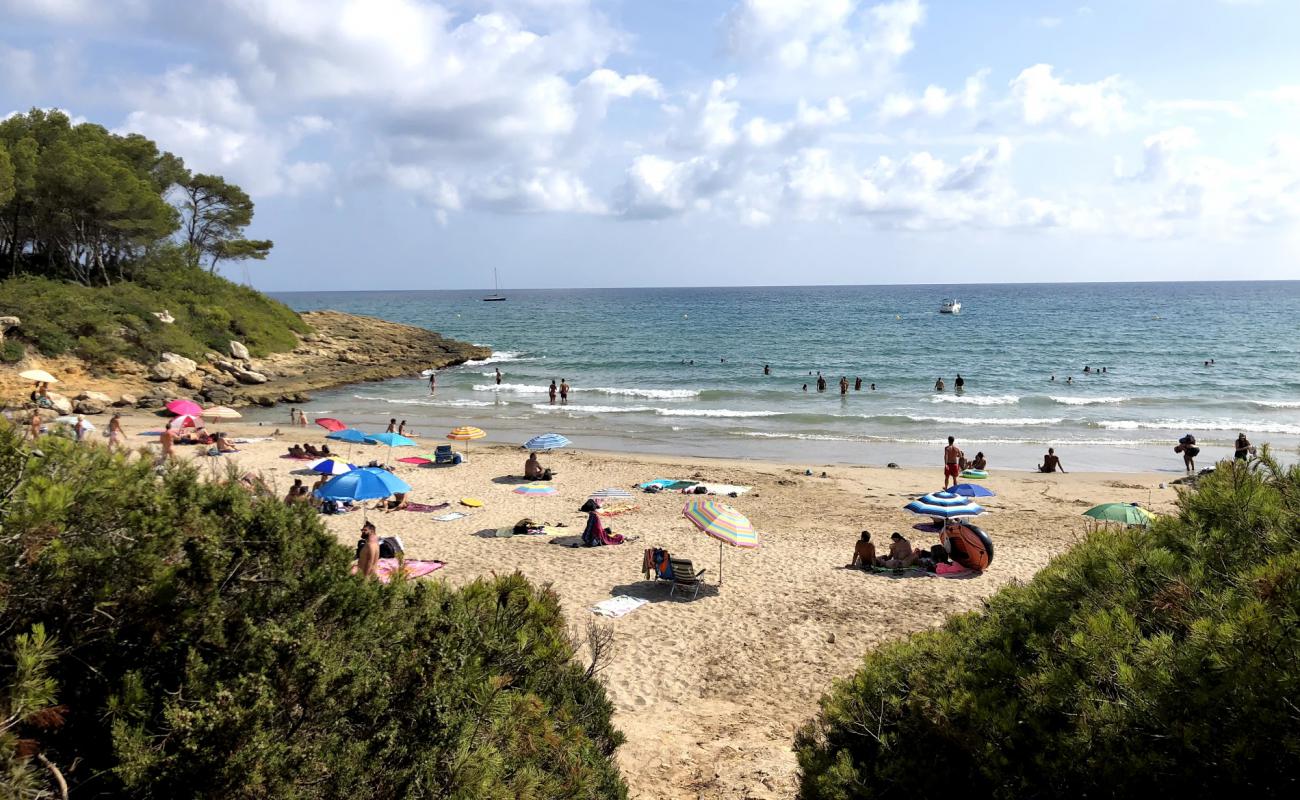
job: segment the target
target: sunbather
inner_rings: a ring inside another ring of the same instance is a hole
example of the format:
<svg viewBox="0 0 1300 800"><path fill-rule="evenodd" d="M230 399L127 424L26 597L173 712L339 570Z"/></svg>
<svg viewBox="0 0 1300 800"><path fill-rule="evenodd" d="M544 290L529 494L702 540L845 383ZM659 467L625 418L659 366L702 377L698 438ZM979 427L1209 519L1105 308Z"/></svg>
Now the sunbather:
<svg viewBox="0 0 1300 800"><path fill-rule="evenodd" d="M287 453L290 458L301 459L307 457L307 454L301 445L295 443L295 444L288 448Z"/></svg>
<svg viewBox="0 0 1300 800"><path fill-rule="evenodd" d="M318 458L322 456L321 452L313 445L309 443L303 445L303 450L306 456L309 456L314 458Z"/></svg>
<svg viewBox="0 0 1300 800"><path fill-rule="evenodd" d="M224 434L219 432L215 436L215 444L219 453L223 453L238 452L238 449L231 444Z"/></svg>
<svg viewBox="0 0 1300 800"><path fill-rule="evenodd" d="M541 465L538 459L537 453L533 451L525 462L524 473L525 477L530 480L539 480L548 481L552 479L554 475L549 469L544 469Z"/></svg>
<svg viewBox="0 0 1300 800"><path fill-rule="evenodd" d="M889 556L881 565L890 568L900 568L912 566L918 558L918 554L913 549L910 541L895 531L891 536L891 543Z"/></svg>
<svg viewBox="0 0 1300 800"><path fill-rule="evenodd" d="M849 567L868 568L876 564L876 552L874 544L870 540L870 535L869 531L863 530L860 535L860 539L856 542L852 559Z"/></svg>

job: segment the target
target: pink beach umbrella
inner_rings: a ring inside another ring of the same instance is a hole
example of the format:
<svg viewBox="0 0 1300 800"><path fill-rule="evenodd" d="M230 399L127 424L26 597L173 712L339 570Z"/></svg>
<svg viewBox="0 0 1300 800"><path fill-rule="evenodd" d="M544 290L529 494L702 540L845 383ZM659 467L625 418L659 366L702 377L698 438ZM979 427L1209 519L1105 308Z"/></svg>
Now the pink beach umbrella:
<svg viewBox="0 0 1300 800"><path fill-rule="evenodd" d="M192 400L181 398L170 400L166 405L166 409L176 415L201 416L203 412L202 406Z"/></svg>

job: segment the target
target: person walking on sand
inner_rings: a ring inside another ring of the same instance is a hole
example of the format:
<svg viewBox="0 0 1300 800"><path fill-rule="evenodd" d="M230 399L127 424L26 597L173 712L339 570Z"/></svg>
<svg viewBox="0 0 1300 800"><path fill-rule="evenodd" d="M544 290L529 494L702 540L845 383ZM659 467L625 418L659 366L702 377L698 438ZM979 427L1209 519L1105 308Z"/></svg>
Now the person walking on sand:
<svg viewBox="0 0 1300 800"><path fill-rule="evenodd" d="M1189 433L1179 439L1178 445L1174 452L1181 453L1187 473L1191 474L1195 472L1195 465L1194 460L1195 456L1199 454L1200 450L1196 445L1195 437Z"/></svg>
<svg viewBox="0 0 1300 800"><path fill-rule="evenodd" d="M552 378L548 391L550 405L556 405L557 387L556 382Z"/></svg>
<svg viewBox="0 0 1300 800"><path fill-rule="evenodd" d="M41 417L37 410L33 410L30 420L29 419L28 436L33 440L39 438L41 431Z"/></svg>
<svg viewBox="0 0 1300 800"><path fill-rule="evenodd" d="M502 382L502 375L499 367L495 369L495 385L500 386Z"/></svg>
<svg viewBox="0 0 1300 800"><path fill-rule="evenodd" d="M159 436L159 441L161 449L161 460L165 462L171 459L174 455L174 436L169 428L164 427Z"/></svg>
<svg viewBox="0 0 1300 800"><path fill-rule="evenodd" d="M566 379L562 379L559 388L560 399L561 405L567 405L568 396L570 389Z"/></svg>
<svg viewBox="0 0 1300 800"><path fill-rule="evenodd" d="M108 447L110 451L117 447L125 447L125 436L121 424L121 414L114 414L110 420L108 428Z"/></svg>
<svg viewBox="0 0 1300 800"><path fill-rule="evenodd" d="M842 376L839 384L841 396L847 395L849 388L849 384L846 376Z"/></svg>
<svg viewBox="0 0 1300 800"><path fill-rule="evenodd" d="M955 444L955 437L949 436L947 445L944 450L944 489L948 488L950 484L956 484L960 473L960 463L964 456L963 452Z"/></svg>

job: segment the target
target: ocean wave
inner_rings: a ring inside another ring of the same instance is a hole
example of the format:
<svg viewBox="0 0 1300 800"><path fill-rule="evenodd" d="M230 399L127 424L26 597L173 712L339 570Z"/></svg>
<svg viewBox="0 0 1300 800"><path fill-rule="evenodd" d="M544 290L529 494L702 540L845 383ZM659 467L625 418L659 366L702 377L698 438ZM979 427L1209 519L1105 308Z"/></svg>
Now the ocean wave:
<svg viewBox="0 0 1300 800"><path fill-rule="evenodd" d="M1157 420L1145 421L1123 420L1101 420L1088 425L1110 430L1141 430L1200 431L1235 431L1251 433L1268 433L1300 436L1300 425L1291 425L1279 423L1255 423L1212 421L1178 420Z"/></svg>
<svg viewBox="0 0 1300 800"><path fill-rule="evenodd" d="M1050 396L1049 399L1056 403L1064 405L1076 406L1110 404L1117 404L1127 402L1130 398L1121 396L1105 397Z"/></svg>
<svg viewBox="0 0 1300 800"><path fill-rule="evenodd" d="M1011 405L1019 403L1019 396L1013 395L955 395L937 394L931 398L931 403L955 403L976 405L980 406Z"/></svg>
<svg viewBox="0 0 1300 800"><path fill-rule="evenodd" d="M488 401L462 400L440 400L432 398L391 398L358 394L353 394L354 399L401 405L413 405L435 407L490 407L496 405Z"/></svg>
<svg viewBox="0 0 1300 800"><path fill-rule="evenodd" d="M586 413L653 413L659 416L678 417L698 417L741 418L779 416L782 412L772 411L742 411L726 409L678 409L643 406L608 406L575 404L563 405L535 404L531 407L540 411L552 412L563 411Z"/></svg>
<svg viewBox="0 0 1300 800"><path fill-rule="evenodd" d="M1300 401L1270 401L1259 400L1255 401L1250 401L1250 404L1260 408L1271 409L1300 409Z"/></svg>
<svg viewBox="0 0 1300 800"><path fill-rule="evenodd" d="M609 396L649 399L692 399L699 396L699 391L684 389L654 389L603 387L571 387L570 394L603 394ZM488 391L527 394L548 394L550 385L539 385L503 383L499 384L476 384L472 387L474 391Z"/></svg>
<svg viewBox="0 0 1300 800"><path fill-rule="evenodd" d="M503 363L515 361L527 361L540 360L539 357L527 357L523 353L510 351L494 351L487 359L474 359L468 360L461 365L464 367L475 367L499 363ZM427 376L430 372L426 369L422 374Z"/></svg>
<svg viewBox="0 0 1300 800"><path fill-rule="evenodd" d="M1064 422L1064 418L989 418L955 417L914 416L906 415L901 418L911 421L965 426L976 425L1025 426L1054 425Z"/></svg>

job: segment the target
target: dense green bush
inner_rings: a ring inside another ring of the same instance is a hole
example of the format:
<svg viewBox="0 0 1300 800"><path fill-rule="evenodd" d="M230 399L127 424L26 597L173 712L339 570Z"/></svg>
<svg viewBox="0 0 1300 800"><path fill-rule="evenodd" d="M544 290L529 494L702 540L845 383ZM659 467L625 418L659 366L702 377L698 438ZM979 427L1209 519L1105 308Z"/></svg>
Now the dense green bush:
<svg viewBox="0 0 1300 800"><path fill-rule="evenodd" d="M1024 584L1005 587L981 611L953 618L943 628L883 647L867 657L862 668L823 699L819 716L800 731L796 742L803 798L930 797L1131 797L1149 793L1175 797L1294 796L1300 772L1300 468L1285 469L1266 458L1251 465L1226 463L1180 499L1180 513L1148 530L1097 531Z"/></svg>
<svg viewBox="0 0 1300 800"><path fill-rule="evenodd" d="M602 688L577 664L556 597L515 575L448 590L440 580L400 581L387 586L349 576L350 553L324 531L312 511L250 494L236 482L200 482L191 467L172 466L157 474L148 462L47 437L37 442L43 456L25 453L14 431L0 422L0 669L0 711L9 697L27 697L27 707L63 706L40 724L17 722L18 731L0 731L0 744L12 747L16 736L65 773L74 797L350 798L618 798L627 794L611 758L622 737L610 726L612 708ZM0 796L45 777L45 771L12 750L3 754L12 767L0 779ZM41 676L29 667L39 644L13 638L37 630L54 642L55 656L44 668L54 692L40 694Z"/></svg>
<svg viewBox="0 0 1300 800"><path fill-rule="evenodd" d="M23 326L16 332L46 356L74 353L96 366L106 366L114 357L152 363L165 350L198 359L209 350L228 354L229 340L240 340L257 356L296 347L295 333L307 332L307 326L294 311L254 290L185 265L180 248L172 248L152 255L135 281L93 287L35 276L22 276L0 282L0 315L20 316ZM162 324L152 313L166 309L176 318L173 324Z"/></svg>

